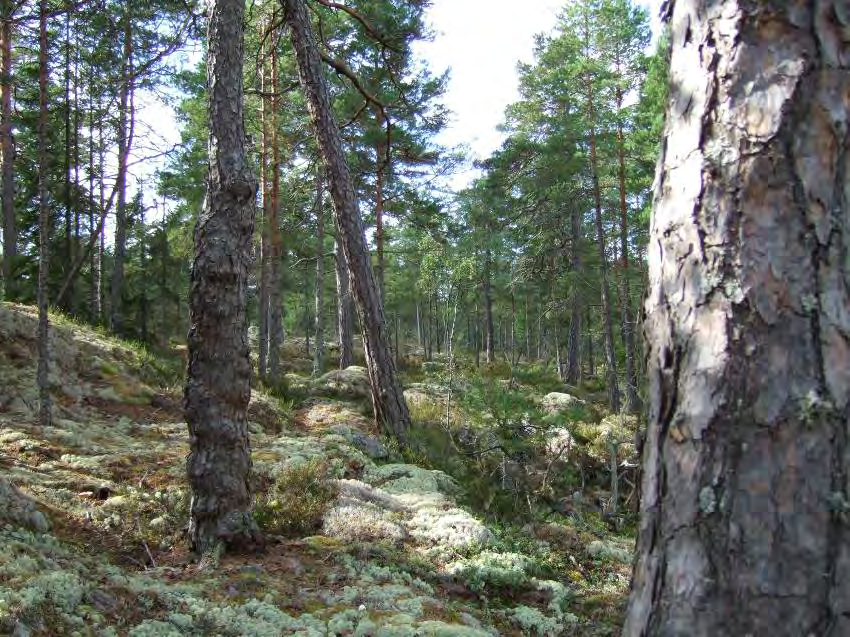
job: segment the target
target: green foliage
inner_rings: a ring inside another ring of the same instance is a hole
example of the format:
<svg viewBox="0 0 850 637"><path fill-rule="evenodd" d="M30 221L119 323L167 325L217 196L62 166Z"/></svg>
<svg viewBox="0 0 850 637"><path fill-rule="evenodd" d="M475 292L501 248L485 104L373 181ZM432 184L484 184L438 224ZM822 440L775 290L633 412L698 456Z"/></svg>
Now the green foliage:
<svg viewBox="0 0 850 637"><path fill-rule="evenodd" d="M286 466L276 473L267 492L257 498L254 514L259 525L268 532L288 536L309 534L316 531L321 525L323 517L337 497L338 489L335 483L329 478L326 464L318 460L307 461Z"/></svg>

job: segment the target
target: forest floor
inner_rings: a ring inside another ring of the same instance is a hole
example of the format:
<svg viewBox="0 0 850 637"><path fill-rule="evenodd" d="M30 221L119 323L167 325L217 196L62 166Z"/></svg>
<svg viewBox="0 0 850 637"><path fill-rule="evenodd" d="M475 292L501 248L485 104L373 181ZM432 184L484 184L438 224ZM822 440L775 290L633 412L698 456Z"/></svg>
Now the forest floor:
<svg viewBox="0 0 850 637"><path fill-rule="evenodd" d="M56 315L51 337L54 426L42 429L37 422L35 311L30 307L0 304L0 634L165 636L192 635L386 635L613 635L619 633L629 581L633 539L622 519L601 512L610 440L624 441L630 423L605 413L589 388L565 388L539 367L496 365L477 373L470 364L449 376L444 361L424 362L410 354L403 364L406 393L416 427L417 451L401 453L372 427L365 370L355 367L309 379L309 362L293 340L284 351L285 383L267 392L253 391L249 414L258 518L271 539L264 554L221 557L216 567L200 568L187 552L185 532L188 510L185 462L189 442L181 411L182 360L179 352L165 359ZM618 445L627 459L630 445Z"/></svg>

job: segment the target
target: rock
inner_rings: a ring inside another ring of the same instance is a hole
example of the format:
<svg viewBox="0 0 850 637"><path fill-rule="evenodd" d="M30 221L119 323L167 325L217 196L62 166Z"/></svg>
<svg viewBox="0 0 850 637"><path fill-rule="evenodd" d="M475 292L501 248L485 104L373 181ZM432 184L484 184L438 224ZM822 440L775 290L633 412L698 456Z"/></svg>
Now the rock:
<svg viewBox="0 0 850 637"><path fill-rule="evenodd" d="M41 533L47 532L50 527L49 521L44 514L37 510L34 500L21 492L6 478L0 478L0 519L20 526L24 526Z"/></svg>
<svg viewBox="0 0 850 637"><path fill-rule="evenodd" d="M120 508L126 506L130 500L125 496L121 496L119 495L110 497L103 502L102 506L105 508Z"/></svg>
<svg viewBox="0 0 850 637"><path fill-rule="evenodd" d="M570 394L558 392L552 392L543 397L540 405L547 411L553 413L573 407L584 405L584 401L575 397Z"/></svg>
<svg viewBox="0 0 850 637"><path fill-rule="evenodd" d="M28 626L20 621L16 621L14 629L11 635L13 637L30 637L31 632Z"/></svg>
<svg viewBox="0 0 850 637"><path fill-rule="evenodd" d="M167 522L167 518L163 516L159 516L152 519L148 524L149 527L154 528L159 528L165 526Z"/></svg>
<svg viewBox="0 0 850 637"><path fill-rule="evenodd" d="M36 412L34 407L27 404L20 396L16 396L6 405L5 410L10 413L22 416L26 418L33 418Z"/></svg>
<svg viewBox="0 0 850 637"><path fill-rule="evenodd" d="M373 435L342 425L335 425L326 430L330 433L339 435L347 440L353 446L374 460L388 458L389 454L385 446L379 438Z"/></svg>
<svg viewBox="0 0 850 637"><path fill-rule="evenodd" d="M365 399L371 397L371 386L366 368L355 366L351 366L343 370L334 370L322 376L314 383L313 394L322 395L339 396L344 398Z"/></svg>
<svg viewBox="0 0 850 637"><path fill-rule="evenodd" d="M114 611L118 606L118 601L114 596L102 589L93 589L88 595L88 600L94 608L103 613L109 613Z"/></svg>

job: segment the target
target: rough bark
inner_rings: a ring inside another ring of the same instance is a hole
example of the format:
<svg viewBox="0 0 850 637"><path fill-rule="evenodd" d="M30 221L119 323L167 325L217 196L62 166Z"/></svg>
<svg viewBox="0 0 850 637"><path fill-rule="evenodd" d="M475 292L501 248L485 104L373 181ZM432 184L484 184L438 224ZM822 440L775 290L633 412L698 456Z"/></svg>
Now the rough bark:
<svg viewBox="0 0 850 637"><path fill-rule="evenodd" d="M222 548L245 550L255 548L263 542L251 513L250 473L251 460L247 418L251 374L246 316L247 291L257 183L246 157L242 86L244 1L238 0L213 0L208 7L207 87L210 130L206 200L195 230L195 247L190 294L189 364L185 392L185 410L190 436L190 453L186 464L191 491L189 534L192 549L201 556Z"/></svg>
<svg viewBox="0 0 850 637"><path fill-rule="evenodd" d="M14 300L17 296L15 265L17 254L17 232L14 201L14 144L12 118L12 15L3 15L0 27L0 160L3 164L0 168L0 187L2 187L2 202L4 230L3 261L4 294L7 300Z"/></svg>
<svg viewBox="0 0 850 637"><path fill-rule="evenodd" d="M676 0L671 17L671 96L652 221L649 257L650 279L644 331L648 345L649 409L638 552L625 635L748 635L837 637L850 634L850 528L847 523L850 462L847 441L850 418L850 308L847 265L850 204L847 199L850 104L850 50L846 36L850 18L845 2L783 2Z"/></svg>
<svg viewBox="0 0 850 637"><path fill-rule="evenodd" d="M43 427L51 426L51 401L49 379L49 327L47 278L49 270L49 241L50 223L49 219L47 130L48 104L48 46L47 25L48 9L47 0L40 0L39 9L39 66L38 75L39 91L38 146L39 165L38 173L39 216L37 304L38 308L37 344L38 350L37 375L37 383L39 391L39 424Z"/></svg>
<svg viewBox="0 0 850 637"><path fill-rule="evenodd" d="M376 272L378 287L381 298L384 299L384 276L385 272L384 249L384 191L385 171L389 163L389 150L386 138L379 134L377 140L375 148L376 154L375 197L375 215L376 225L375 240L377 257ZM385 121L381 110L376 108L376 126L379 131L383 129Z"/></svg>
<svg viewBox="0 0 850 637"><path fill-rule="evenodd" d="M361 330L372 389L372 400L377 423L386 431L393 433L402 445L406 443L410 422L409 414L388 342L388 335L380 296L373 273L353 183L342 147L342 141L332 108L321 61L304 0L284 0L286 21L289 26L301 83L305 92L319 148L326 165L327 176L342 247L349 270L351 287L360 312Z"/></svg>
<svg viewBox="0 0 850 637"><path fill-rule="evenodd" d="M353 365L353 301L350 293L349 278L344 256L338 238L335 242L334 260L335 266L337 297L337 319L339 350L339 366L341 370Z"/></svg>
<svg viewBox="0 0 850 637"><path fill-rule="evenodd" d="M322 198L323 192L323 185L320 176L317 180L315 205L317 248L315 290L314 335L314 347L313 376L318 377L321 373L323 365L324 347L324 275L325 271L324 264L324 211Z"/></svg>
<svg viewBox="0 0 850 637"><path fill-rule="evenodd" d="M112 333L120 334L123 328L124 269L126 257L127 222L126 197L128 153L132 143L132 134L134 116L132 106L134 86L132 24L130 10L128 6L125 10L123 33L123 58L122 81L119 93L118 162L116 182L117 194L114 243L113 267L110 290L110 317L109 326ZM74 278L68 278L69 284Z"/></svg>

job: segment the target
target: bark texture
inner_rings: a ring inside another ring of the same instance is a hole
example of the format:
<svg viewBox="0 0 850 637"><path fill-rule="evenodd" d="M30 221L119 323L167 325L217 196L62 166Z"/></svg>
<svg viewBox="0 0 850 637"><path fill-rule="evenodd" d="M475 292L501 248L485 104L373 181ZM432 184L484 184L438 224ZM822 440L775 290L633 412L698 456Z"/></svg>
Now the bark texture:
<svg viewBox="0 0 850 637"><path fill-rule="evenodd" d="M215 0L209 4L208 31L207 83L210 130L207 193L203 209L195 229L195 248L190 295L189 365L185 394L185 411L190 434L190 453L186 464L191 491L189 535L193 550L202 556L221 547L244 550L256 548L263 541L250 513L251 499L249 480L251 461L247 419L251 372L246 317L246 302L257 183L246 157L242 89L244 3L240 0Z"/></svg>
<svg viewBox="0 0 850 637"><path fill-rule="evenodd" d="M313 377L321 376L323 366L324 346L324 275L325 271L324 264L324 218L323 195L323 184L320 176L317 180L315 206L317 247L316 260L314 331L314 344Z"/></svg>
<svg viewBox="0 0 850 637"><path fill-rule="evenodd" d="M372 398L376 421L385 430L392 433L402 444L406 443L410 422L410 418L389 344L389 338L381 301L371 264L353 183L343 150L338 125L335 120L319 53L304 0L284 0L286 21L289 26L301 83L306 96L319 148L326 165L327 177L341 243L350 275L351 288L360 313L363 342L372 390Z"/></svg>
<svg viewBox="0 0 850 637"><path fill-rule="evenodd" d="M850 306L848 273L848 121L850 117L850 11L844 1L793 2L676 0L671 19L671 94L652 223L649 255L650 283L644 331L648 343L649 425L644 457L643 501L638 553L625 635L841 636L850 634L850 532L848 528L850 459L847 445L850 396Z"/></svg>
<svg viewBox="0 0 850 637"><path fill-rule="evenodd" d="M269 373L273 382L280 381L280 350L284 339L283 326L282 268L283 251L279 223L280 195L280 152L277 120L278 102L277 96L278 86L277 34L272 33L270 37L271 95L270 131L271 139L271 199L268 220L270 257L269 270L269 289L268 296L269 310L268 329L269 347L268 351L269 361ZM277 23L277 15L275 11L272 18L272 23Z"/></svg>

